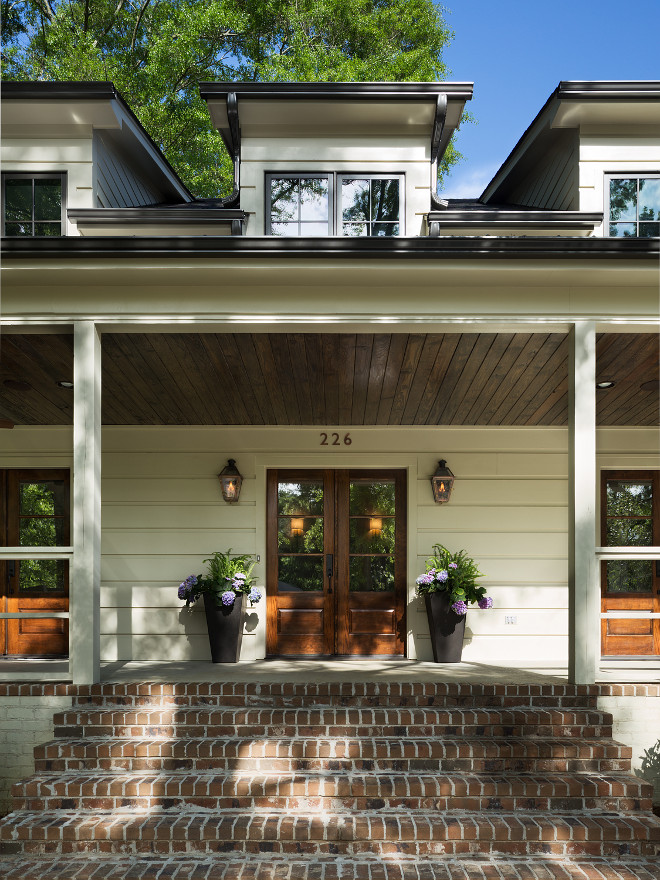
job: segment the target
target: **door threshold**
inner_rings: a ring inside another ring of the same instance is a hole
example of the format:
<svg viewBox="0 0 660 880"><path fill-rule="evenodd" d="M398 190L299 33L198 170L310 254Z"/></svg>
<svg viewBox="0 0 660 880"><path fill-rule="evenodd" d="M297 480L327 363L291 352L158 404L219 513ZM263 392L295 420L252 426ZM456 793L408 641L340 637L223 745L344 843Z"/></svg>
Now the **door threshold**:
<svg viewBox="0 0 660 880"><path fill-rule="evenodd" d="M660 661L660 654L656 654L652 655L605 655L601 656L601 663L604 662L608 663L613 662L624 661L628 662L633 661L649 662L650 661Z"/></svg>
<svg viewBox="0 0 660 880"><path fill-rule="evenodd" d="M333 654L302 654L300 655L282 654L276 655L268 655L265 659L266 661L275 660L317 660L346 661L383 660L407 662L414 662L400 655L374 654L351 654L347 655Z"/></svg>

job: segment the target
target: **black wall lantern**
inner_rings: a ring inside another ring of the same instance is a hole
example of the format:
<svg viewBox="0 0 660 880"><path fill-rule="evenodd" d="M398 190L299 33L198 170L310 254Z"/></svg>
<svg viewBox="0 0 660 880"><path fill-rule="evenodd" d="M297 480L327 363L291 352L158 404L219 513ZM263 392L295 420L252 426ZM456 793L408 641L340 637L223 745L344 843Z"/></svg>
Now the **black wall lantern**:
<svg viewBox="0 0 660 880"><path fill-rule="evenodd" d="M221 486L223 498L226 502L231 503L238 502L243 478L235 465L235 459L229 459L227 465L218 476Z"/></svg>
<svg viewBox="0 0 660 880"><path fill-rule="evenodd" d="M455 477L449 468L446 467L446 460L442 459L439 463L438 467L431 478L431 482L435 504L447 503L450 499Z"/></svg>

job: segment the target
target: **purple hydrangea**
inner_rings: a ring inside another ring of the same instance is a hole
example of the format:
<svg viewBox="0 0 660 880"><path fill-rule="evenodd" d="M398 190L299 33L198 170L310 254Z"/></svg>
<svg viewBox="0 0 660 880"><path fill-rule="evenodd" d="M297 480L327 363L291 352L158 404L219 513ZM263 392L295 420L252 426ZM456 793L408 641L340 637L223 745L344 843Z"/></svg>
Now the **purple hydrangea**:
<svg viewBox="0 0 660 880"><path fill-rule="evenodd" d="M230 606L234 604L236 597L235 591L230 590L226 590L228 591L223 592L221 598L222 604L226 606Z"/></svg>
<svg viewBox="0 0 660 880"><path fill-rule="evenodd" d="M197 584L198 580L196 576L190 575L179 585L178 592L178 598L182 600L189 599L194 600L195 589L193 589Z"/></svg>
<svg viewBox="0 0 660 880"><path fill-rule="evenodd" d="M491 597L486 596L478 601L479 608L484 609L488 609L493 607L493 601Z"/></svg>
<svg viewBox="0 0 660 880"><path fill-rule="evenodd" d="M458 564L454 562L450 562L448 566L448 567L452 569L456 569L458 568Z"/></svg>
<svg viewBox="0 0 660 880"><path fill-rule="evenodd" d="M233 575L235 581L246 580L247 575L241 572L238 572Z"/></svg>
<svg viewBox="0 0 660 880"><path fill-rule="evenodd" d="M466 614L468 607L466 603L462 600L458 600L458 601L452 604L451 608L456 614L461 616Z"/></svg>
<svg viewBox="0 0 660 880"><path fill-rule="evenodd" d="M259 602L262 597L262 595L259 589L253 587L250 591L249 596L249 600L253 603Z"/></svg>
<svg viewBox="0 0 660 880"><path fill-rule="evenodd" d="M437 571L435 568L432 568L428 570L427 574L431 576L431 578L435 578Z"/></svg>
<svg viewBox="0 0 660 880"><path fill-rule="evenodd" d="M421 575L415 580L418 585L429 585L433 583L434 579L434 575L429 572L428 573Z"/></svg>
<svg viewBox="0 0 660 880"><path fill-rule="evenodd" d="M448 571L444 570L440 570L436 575L436 579L437 581L442 583L446 582L449 576Z"/></svg>

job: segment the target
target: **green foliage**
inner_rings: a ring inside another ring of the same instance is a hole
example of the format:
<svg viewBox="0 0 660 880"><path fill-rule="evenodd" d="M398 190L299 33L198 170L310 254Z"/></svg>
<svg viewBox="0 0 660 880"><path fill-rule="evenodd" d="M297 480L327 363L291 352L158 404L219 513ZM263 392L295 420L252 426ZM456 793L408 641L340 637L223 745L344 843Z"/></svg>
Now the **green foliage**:
<svg viewBox="0 0 660 880"><path fill-rule="evenodd" d="M433 547L433 554L426 559L426 573L434 577L429 583L419 582L423 578L418 578L416 591L419 596L435 592L449 592L451 604L462 601L468 604L477 603L486 596L486 589L477 584L477 579L483 576L473 559L463 550L453 553L442 545L436 543ZM446 571L447 577L443 580L438 580L437 575Z"/></svg>
<svg viewBox="0 0 660 880"><path fill-rule="evenodd" d="M198 92L199 81L435 81L447 76L441 52L452 36L435 0L13 0L2 0L3 78L9 80L112 80L175 169L197 196L214 197L231 191L231 163ZM460 157L450 144L442 171L447 170Z"/></svg>
<svg viewBox="0 0 660 880"><path fill-rule="evenodd" d="M198 592L222 593L231 588L235 592L249 593L253 579L251 574L255 564L250 554L244 554L231 556L231 549L225 552L215 551L210 558L203 561L207 564L207 575L198 577ZM236 580L236 575L244 575L243 579ZM236 586L242 581L243 587Z"/></svg>

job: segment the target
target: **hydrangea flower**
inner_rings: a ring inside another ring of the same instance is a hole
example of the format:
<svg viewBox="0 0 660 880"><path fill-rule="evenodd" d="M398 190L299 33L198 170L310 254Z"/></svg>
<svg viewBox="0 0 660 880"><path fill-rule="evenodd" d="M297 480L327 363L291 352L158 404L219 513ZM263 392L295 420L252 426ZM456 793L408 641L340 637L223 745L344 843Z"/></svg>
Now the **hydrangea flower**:
<svg viewBox="0 0 660 880"><path fill-rule="evenodd" d="M189 575L179 586L178 591L178 599L184 600L193 597L195 592L193 588L197 585L198 581L197 577L193 575Z"/></svg>
<svg viewBox="0 0 660 880"><path fill-rule="evenodd" d="M482 609L488 609L493 607L493 601L491 597L486 596L478 601L478 606Z"/></svg>
<svg viewBox="0 0 660 880"><path fill-rule="evenodd" d="M458 600L457 602L453 603L451 607L454 612L458 615L465 615L468 609L468 605L462 600Z"/></svg>
<svg viewBox="0 0 660 880"><path fill-rule="evenodd" d="M228 590L223 592L221 598L222 604L226 606L230 606L234 604L236 598L236 594L233 590Z"/></svg>
<svg viewBox="0 0 660 880"><path fill-rule="evenodd" d="M234 580L240 581L240 580L244 581L246 579L246 575L243 572L239 572L234 574Z"/></svg>
<svg viewBox="0 0 660 880"><path fill-rule="evenodd" d="M449 568L454 569L458 569L458 564L454 562L450 562L448 566Z"/></svg>
<svg viewBox="0 0 660 880"><path fill-rule="evenodd" d="M428 573L421 575L415 580L418 585L428 585L432 584L434 580L434 576L429 571Z"/></svg>
<svg viewBox="0 0 660 880"><path fill-rule="evenodd" d="M448 571L444 570L440 570L436 575L436 579L437 581L442 583L446 582L449 576Z"/></svg>
<svg viewBox="0 0 660 880"><path fill-rule="evenodd" d="M249 600L253 603L259 602L262 597L260 590L254 587L250 591L249 596Z"/></svg>

